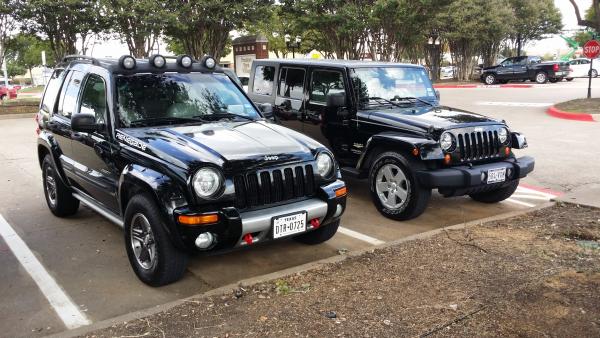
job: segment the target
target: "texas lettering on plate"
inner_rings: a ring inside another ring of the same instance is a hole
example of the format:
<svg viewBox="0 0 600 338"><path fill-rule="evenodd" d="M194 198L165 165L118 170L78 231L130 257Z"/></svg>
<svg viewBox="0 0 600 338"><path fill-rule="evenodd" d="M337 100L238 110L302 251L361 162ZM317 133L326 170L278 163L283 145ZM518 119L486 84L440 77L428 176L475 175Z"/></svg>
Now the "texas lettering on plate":
<svg viewBox="0 0 600 338"><path fill-rule="evenodd" d="M287 236L299 233L306 231L306 223L307 215L305 211L301 213L278 217L273 219L273 238L278 238Z"/></svg>

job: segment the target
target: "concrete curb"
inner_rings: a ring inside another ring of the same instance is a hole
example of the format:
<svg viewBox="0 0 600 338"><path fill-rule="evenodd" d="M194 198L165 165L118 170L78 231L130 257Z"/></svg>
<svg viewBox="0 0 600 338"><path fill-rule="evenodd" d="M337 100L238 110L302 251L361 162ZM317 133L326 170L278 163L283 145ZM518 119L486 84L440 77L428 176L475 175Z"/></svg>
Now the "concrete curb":
<svg viewBox="0 0 600 338"><path fill-rule="evenodd" d="M283 278L297 273L306 272L328 264L338 263L352 257L356 257L368 252L372 252L376 250L398 245L406 242L428 238L448 230L457 230L484 223L506 219L522 215L539 210L554 206L555 202L548 202L532 208L510 212L464 223L449 226L409 236L379 245L355 251L350 252L344 255L334 256L294 267L263 275L246 279L196 295L119 316L94 323L80 328L51 335L47 337L54 338L63 338L79 336L125 322L150 316L165 311L169 310L177 306L196 299L229 293L233 290L237 289L240 285L246 286L250 286L276 279Z"/></svg>
<svg viewBox="0 0 600 338"><path fill-rule="evenodd" d="M0 120L14 119L29 118L34 118L36 114L34 113L25 113L21 114L0 114Z"/></svg>
<svg viewBox="0 0 600 338"><path fill-rule="evenodd" d="M531 88L535 86L532 84L508 84L494 85L472 84L453 85L451 84L434 84L433 87L436 88L450 89L454 88L454 89L477 88Z"/></svg>
<svg viewBox="0 0 600 338"><path fill-rule="evenodd" d="M560 110L554 106L552 106L547 110L547 114L556 118L568 120L582 121L587 122L596 122L596 119L600 120L600 116L595 118L593 114L581 113L576 113L568 112Z"/></svg>

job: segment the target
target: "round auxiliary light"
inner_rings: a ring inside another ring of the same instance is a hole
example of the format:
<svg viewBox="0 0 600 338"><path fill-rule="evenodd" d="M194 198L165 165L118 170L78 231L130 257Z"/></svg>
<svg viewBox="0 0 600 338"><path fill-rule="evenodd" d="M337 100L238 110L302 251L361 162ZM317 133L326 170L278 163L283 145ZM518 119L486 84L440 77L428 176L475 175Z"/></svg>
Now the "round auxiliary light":
<svg viewBox="0 0 600 338"><path fill-rule="evenodd" d="M505 128L501 128L498 132L499 141L504 144L507 142L508 138L508 130Z"/></svg>
<svg viewBox="0 0 600 338"><path fill-rule="evenodd" d="M216 66L216 62L215 59L209 56L210 57L206 57L204 61L204 64L207 68L212 69Z"/></svg>
<svg viewBox="0 0 600 338"><path fill-rule="evenodd" d="M192 181L194 190L199 197L204 198L208 198L214 196L220 189L223 181L220 173L215 169L208 167L199 170L194 176Z"/></svg>
<svg viewBox="0 0 600 338"><path fill-rule="evenodd" d="M193 60L189 55L182 55L177 58L177 63L181 66L185 68L188 68L192 66Z"/></svg>
<svg viewBox="0 0 600 338"><path fill-rule="evenodd" d="M128 55L123 55L119 60L119 64L124 68L128 70L130 70L136 67L136 61L132 56Z"/></svg>
<svg viewBox="0 0 600 338"><path fill-rule="evenodd" d="M454 145L454 139L452 134L448 132L445 132L441 135L440 140L440 145L443 151L450 151L451 149Z"/></svg>
<svg viewBox="0 0 600 338"><path fill-rule="evenodd" d="M163 68L166 64L166 60L162 55L156 54L157 55L153 55L150 59L150 62L154 67L159 68Z"/></svg>
<svg viewBox="0 0 600 338"><path fill-rule="evenodd" d="M327 177L330 175L333 168L333 161L331 157L326 153L320 153L317 157L316 163L317 169L318 174L323 177Z"/></svg>

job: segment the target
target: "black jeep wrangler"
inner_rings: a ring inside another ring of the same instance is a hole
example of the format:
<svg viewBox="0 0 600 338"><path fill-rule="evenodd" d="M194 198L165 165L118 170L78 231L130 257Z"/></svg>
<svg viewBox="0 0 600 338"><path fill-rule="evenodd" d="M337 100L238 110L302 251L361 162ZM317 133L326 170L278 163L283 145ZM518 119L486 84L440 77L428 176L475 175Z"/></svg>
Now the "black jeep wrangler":
<svg viewBox="0 0 600 338"><path fill-rule="evenodd" d="M511 196L522 178L534 169L534 160L530 157L516 158L511 150L527 147L526 138L510 130L504 122L469 112L439 105L439 95L432 86L426 70L422 66L390 63L336 60L254 60L248 90L252 100L257 103L273 105L273 118L278 122L302 132L329 146L342 166L342 174L369 179L373 202L382 214L395 220L406 220L419 216L426 208L433 188L445 196L469 195L475 200L488 203L499 202Z"/></svg>
<svg viewBox="0 0 600 338"><path fill-rule="evenodd" d="M76 213L81 202L123 228L127 253L134 271L143 282L155 287L178 280L184 273L189 253L226 250L244 247L272 240L293 237L303 243L315 244L327 241L336 233L346 202L346 188L332 154L322 145L303 135L266 120L235 82L209 56L197 61L186 55L174 59L156 55L148 60L137 60L127 55L116 60L74 56L66 57L56 68L45 90L38 115L38 151L47 203L53 214L62 218Z"/></svg>

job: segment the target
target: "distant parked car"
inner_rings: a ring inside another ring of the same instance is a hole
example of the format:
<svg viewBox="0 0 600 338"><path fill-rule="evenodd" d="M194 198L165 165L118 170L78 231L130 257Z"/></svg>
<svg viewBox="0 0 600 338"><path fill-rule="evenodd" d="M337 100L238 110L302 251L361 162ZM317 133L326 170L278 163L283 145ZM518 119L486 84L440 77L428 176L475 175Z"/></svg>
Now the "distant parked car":
<svg viewBox="0 0 600 338"><path fill-rule="evenodd" d="M450 78L454 77L455 69L455 67L453 66L447 66L445 67L441 67L441 77L444 78Z"/></svg>
<svg viewBox="0 0 600 338"><path fill-rule="evenodd" d="M598 77L598 63L600 60L598 59L593 60L585 58L578 58L572 60L568 62L570 67L570 71L568 77L565 79L568 81L572 81L576 77L588 77L591 72L591 76L595 78ZM592 63L592 68L590 71L590 63Z"/></svg>
<svg viewBox="0 0 600 338"><path fill-rule="evenodd" d="M9 99L16 99L17 97L17 89L16 89L13 87L8 87L5 85L0 85L0 100Z"/></svg>
<svg viewBox="0 0 600 338"><path fill-rule="evenodd" d="M569 75L569 64L566 62L555 61L543 62L539 56L521 56L508 58L503 61L498 65L484 68L480 80L486 84L491 85L497 83L506 83L511 80L530 80L541 84L549 81L553 83L561 80Z"/></svg>

